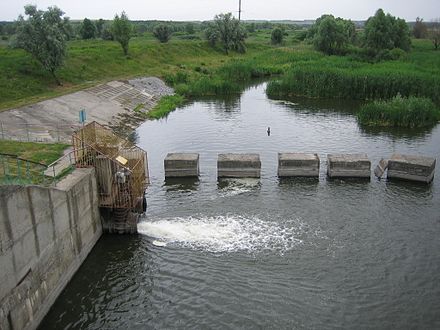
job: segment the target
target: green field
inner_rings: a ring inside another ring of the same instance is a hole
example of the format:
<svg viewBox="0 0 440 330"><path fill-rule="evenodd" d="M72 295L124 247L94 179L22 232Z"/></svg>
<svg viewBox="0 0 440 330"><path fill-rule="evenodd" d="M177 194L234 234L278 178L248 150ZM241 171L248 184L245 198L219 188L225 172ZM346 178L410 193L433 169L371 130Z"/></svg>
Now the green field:
<svg viewBox="0 0 440 330"><path fill-rule="evenodd" d="M270 85L268 93L272 97L283 97L291 95L303 95L313 97L353 98L366 99L395 97L396 91L405 96L413 95L430 97L437 105L440 100L440 52L434 51L431 43L426 40L413 40L413 50L400 60L371 63L359 60L354 56L326 56L316 51L307 43L297 41L294 35L288 36L282 47L270 46L270 30L251 33L247 41L247 52L243 54L232 53L226 56L220 48L212 49L205 40L182 40L174 36L169 43L161 44L149 34L142 37L132 38L128 57L124 56L118 43L110 41L96 40L79 40L68 42L68 57L64 67L58 73L64 86L57 86L49 73L45 72L38 63L23 51L0 46L0 101L0 109L8 109L85 88L103 82L116 79L124 79L137 76L157 76L165 79L178 93L187 98L203 95L237 93L241 91L241 82L257 77L278 75L277 81ZM369 79L372 83L365 86L361 84L362 80Z"/></svg>

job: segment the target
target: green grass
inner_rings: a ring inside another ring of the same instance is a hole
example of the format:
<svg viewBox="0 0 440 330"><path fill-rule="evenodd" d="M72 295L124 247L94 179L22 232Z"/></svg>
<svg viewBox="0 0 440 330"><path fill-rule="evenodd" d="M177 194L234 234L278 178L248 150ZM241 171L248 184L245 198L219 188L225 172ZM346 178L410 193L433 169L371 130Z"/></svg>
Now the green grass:
<svg viewBox="0 0 440 330"><path fill-rule="evenodd" d="M185 98L182 96L177 94L175 95L171 95L162 97L161 99L155 107L147 113L147 117L153 119L158 119L164 117L166 117L170 112L174 110L185 102Z"/></svg>
<svg viewBox="0 0 440 330"><path fill-rule="evenodd" d="M41 184L53 182L53 179L45 176L44 172L48 166L63 155L63 151L69 146L65 144L47 144L27 142L21 142L4 140L0 140L0 150L2 154L8 154L18 157L11 157L0 155L0 183L5 184ZM55 178L58 179L72 171L71 167ZM31 162L23 161L24 160L32 161Z"/></svg>
<svg viewBox="0 0 440 330"><path fill-rule="evenodd" d="M362 125L371 126L381 126L404 127L412 128L421 127L427 127L434 126L440 119L440 111L430 99L413 97L405 98L398 96L386 101L376 101L363 105L357 115L359 123Z"/></svg>
<svg viewBox="0 0 440 330"><path fill-rule="evenodd" d="M64 150L70 145L64 144L50 144L27 142L23 142L4 140L0 140L0 147L1 153L16 155L20 158L31 161L47 165L51 164L53 162L62 156Z"/></svg>
<svg viewBox="0 0 440 330"><path fill-rule="evenodd" d="M243 58L250 57L272 46L261 43L249 43L247 54L231 54L227 56L219 49L213 49L204 40L180 40L174 37L167 44L162 44L147 34L143 37L132 38L130 42L129 56L125 57L120 46L117 42L98 40L77 40L68 42L68 56L64 66L57 72L64 86L57 86L51 76L29 54L19 49L11 49L5 46L0 46L0 109L7 109L68 93L104 82L116 79L125 79L137 76L157 76L162 78L183 70L193 81L205 73L195 71L195 67L203 67L212 70L235 58Z"/></svg>
<svg viewBox="0 0 440 330"><path fill-rule="evenodd" d="M277 75L280 77L268 85L267 94L273 98L282 98L293 95L313 97L359 99L363 100L388 99L396 95L426 97L440 105L440 57L428 40L414 40L413 50L406 56L399 60L374 63L363 62L354 56L326 56L314 50L306 43L298 41L294 35L287 38L283 46L278 47L270 45L270 30L251 33L247 42L247 52L243 54L232 53L226 56L220 48L211 48L205 40L183 40L176 36L165 44L161 44L148 33L141 37L133 38L130 42L129 56L125 57L118 43L110 41L96 40L80 40L68 42L69 54L64 67L59 70L59 76L64 85L62 87L56 86L51 76L24 51L0 46L0 110L31 103L77 90L103 82L118 79L125 79L137 76L159 76L176 89L177 94L188 99L201 96L237 94L242 91L244 83L254 78ZM177 103L168 99L159 104L153 113L166 115Z"/></svg>

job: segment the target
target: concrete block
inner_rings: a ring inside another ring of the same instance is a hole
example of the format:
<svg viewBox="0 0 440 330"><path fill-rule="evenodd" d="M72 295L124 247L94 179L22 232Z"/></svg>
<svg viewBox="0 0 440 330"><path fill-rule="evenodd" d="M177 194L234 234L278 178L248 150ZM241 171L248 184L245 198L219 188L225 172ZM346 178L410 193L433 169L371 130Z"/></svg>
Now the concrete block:
<svg viewBox="0 0 440 330"><path fill-rule="evenodd" d="M318 154L294 153L278 153L278 177L319 177L320 160Z"/></svg>
<svg viewBox="0 0 440 330"><path fill-rule="evenodd" d="M371 178L371 163L366 154L328 154L328 164L327 173L330 178Z"/></svg>
<svg viewBox="0 0 440 330"><path fill-rule="evenodd" d="M226 154L219 154L217 163L218 175L219 178L223 177L230 178L244 178L248 177L253 178L260 178L261 174L261 165L260 156L257 154L237 154L230 153Z"/></svg>
<svg viewBox="0 0 440 330"><path fill-rule="evenodd" d="M165 177L197 177L199 174L199 153L169 153L164 160Z"/></svg>
<svg viewBox="0 0 440 330"><path fill-rule="evenodd" d="M433 180L434 176L436 162L435 158L411 155L393 154L391 158L388 163L388 167L387 178L394 179L398 179L421 182L429 183Z"/></svg>

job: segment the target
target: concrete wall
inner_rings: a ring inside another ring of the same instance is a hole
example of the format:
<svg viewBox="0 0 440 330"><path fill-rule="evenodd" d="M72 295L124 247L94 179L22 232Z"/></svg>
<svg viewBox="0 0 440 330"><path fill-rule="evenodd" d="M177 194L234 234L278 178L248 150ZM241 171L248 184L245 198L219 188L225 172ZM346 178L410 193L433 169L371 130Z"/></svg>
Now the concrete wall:
<svg viewBox="0 0 440 330"><path fill-rule="evenodd" d="M99 212L97 188L94 169L78 169L53 188L31 186L27 187L13 186L0 186L0 329L35 329L41 321L65 286L82 263L101 235L102 230Z"/></svg>

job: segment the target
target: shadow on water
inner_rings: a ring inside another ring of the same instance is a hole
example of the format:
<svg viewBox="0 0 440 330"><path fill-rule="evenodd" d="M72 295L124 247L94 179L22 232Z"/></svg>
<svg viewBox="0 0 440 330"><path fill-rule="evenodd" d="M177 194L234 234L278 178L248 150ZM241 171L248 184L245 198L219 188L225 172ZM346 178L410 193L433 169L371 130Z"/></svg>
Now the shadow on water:
<svg viewBox="0 0 440 330"><path fill-rule="evenodd" d="M316 187L319 183L319 178L317 177L279 177L278 180L279 186L283 188L284 189L294 189L298 187L304 188L305 187L312 187L310 188Z"/></svg>
<svg viewBox="0 0 440 330"><path fill-rule="evenodd" d="M113 311L116 305L118 310L129 310L132 304L143 304L146 308L153 288L153 276L157 270L152 258L146 253L138 253L143 250L147 251L147 246L141 236L113 235L103 235L94 247L92 252L87 258L67 286L59 296L58 300L69 301L69 309L67 313L64 304L54 304L46 317L37 329L59 329L62 323L64 328L79 329L95 329L111 320L116 324L122 325L124 321L121 316L120 320ZM126 292L138 292L137 298L133 296L130 300L126 299ZM129 318L129 314L124 316Z"/></svg>
<svg viewBox="0 0 440 330"><path fill-rule="evenodd" d="M391 195L399 198L406 197L411 199L424 200L430 200L433 196L433 182L429 183L429 184L421 182L408 181L397 179L385 179L385 181L387 193Z"/></svg>
<svg viewBox="0 0 440 330"><path fill-rule="evenodd" d="M302 113L310 114L317 113L317 114L324 113L337 113L351 115L355 115L359 108L362 102L355 100L322 99L311 98L301 97L291 97L286 99L268 99L272 102L279 105L284 107L290 110L299 111Z"/></svg>
<svg viewBox="0 0 440 330"><path fill-rule="evenodd" d="M359 128L362 134L371 136L384 137L394 139L410 140L413 141L414 139L423 138L430 134L436 126L421 128L382 127L378 127L366 126L358 124Z"/></svg>

